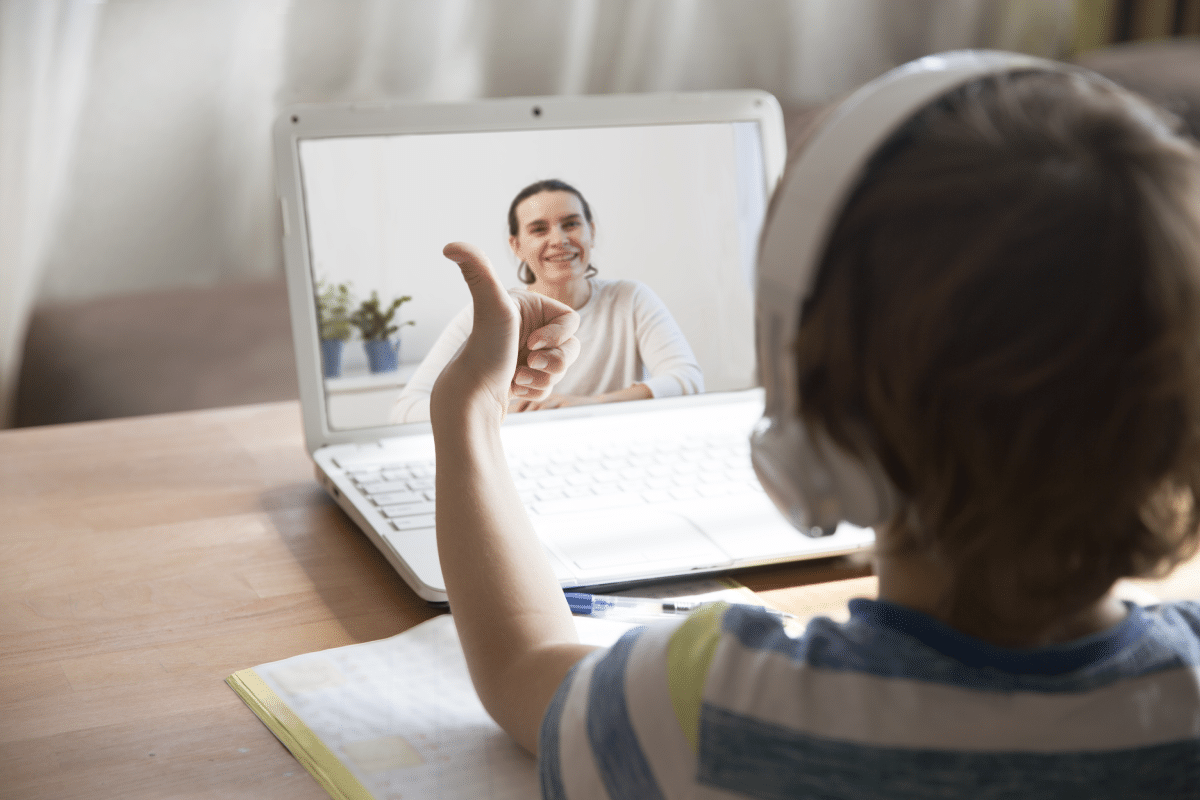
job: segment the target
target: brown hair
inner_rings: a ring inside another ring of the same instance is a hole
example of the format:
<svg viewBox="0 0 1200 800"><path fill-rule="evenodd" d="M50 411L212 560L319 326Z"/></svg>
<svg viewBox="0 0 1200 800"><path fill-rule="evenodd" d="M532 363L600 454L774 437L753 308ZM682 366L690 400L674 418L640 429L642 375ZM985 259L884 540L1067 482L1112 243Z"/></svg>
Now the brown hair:
<svg viewBox="0 0 1200 800"><path fill-rule="evenodd" d="M900 553L919 553L948 566L954 577L943 606L950 623L971 632L1034 629L1096 601L1119 577L1162 574L1197 549L1200 512L1200 201L1197 152L1149 105L1101 79L1080 74L1030 72L972 82L922 111L881 148L849 201L830 239L813 294L806 303L797 352L803 417L853 451L869 447L903 496L886 541Z"/></svg>

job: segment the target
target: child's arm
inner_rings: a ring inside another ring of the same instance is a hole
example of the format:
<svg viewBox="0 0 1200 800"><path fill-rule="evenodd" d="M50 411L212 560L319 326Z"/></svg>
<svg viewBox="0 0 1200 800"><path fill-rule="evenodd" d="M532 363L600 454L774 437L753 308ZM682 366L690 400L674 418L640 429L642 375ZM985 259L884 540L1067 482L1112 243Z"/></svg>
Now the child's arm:
<svg viewBox="0 0 1200 800"><path fill-rule="evenodd" d="M592 648L579 643L567 603L519 499L502 450L499 428L511 398L543 399L580 348L573 336L579 317L568 307L534 293L509 294L499 283L484 253L469 245L450 244L443 253L458 263L471 291L475 311L471 336L440 376L432 391L431 408L436 453L437 543L448 596L474 686L490 715L525 748L536 754L538 729L550 700L569 669Z"/></svg>

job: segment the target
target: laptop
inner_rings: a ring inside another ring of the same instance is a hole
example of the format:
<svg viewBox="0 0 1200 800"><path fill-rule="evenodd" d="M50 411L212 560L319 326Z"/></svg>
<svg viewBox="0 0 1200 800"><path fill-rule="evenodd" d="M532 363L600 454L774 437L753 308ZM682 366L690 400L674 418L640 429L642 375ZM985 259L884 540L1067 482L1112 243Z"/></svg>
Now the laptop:
<svg viewBox="0 0 1200 800"><path fill-rule="evenodd" d="M434 451L430 425L419 416L395 423L397 405L442 333L471 301L458 269L440 254L447 241L469 241L483 248L508 284L519 289L518 264L509 246L508 209L520 189L547 178L564 181L585 196L596 228L591 258L600 279L647 286L676 328L701 375L670 397L509 413L502 430L507 457L530 515L564 589L608 587L858 551L873 544L873 531L843 524L829 536L796 531L779 515L754 478L746 439L763 410L754 350L755 253L770 194L782 174L786 153L782 115L774 97L754 90L733 92L499 99L460 104L341 104L289 108L275 121L274 138L288 287L306 443L319 481L418 595L434 604L447 600L435 541Z"/></svg>

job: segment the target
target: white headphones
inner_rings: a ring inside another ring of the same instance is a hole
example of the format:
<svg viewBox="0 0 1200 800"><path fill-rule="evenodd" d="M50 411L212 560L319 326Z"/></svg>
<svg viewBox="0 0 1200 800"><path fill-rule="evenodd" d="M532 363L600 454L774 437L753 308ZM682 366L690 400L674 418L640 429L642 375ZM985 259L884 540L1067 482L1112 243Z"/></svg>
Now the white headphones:
<svg viewBox="0 0 1200 800"><path fill-rule="evenodd" d="M801 305L812 291L828 238L872 154L905 122L942 95L978 78L1021 70L1072 71L1068 65L1012 53L992 51L957 51L926 57L897 68L857 90L831 113L788 169L778 188L760 243L757 276L757 342L760 376L766 395L765 413L751 436L752 463L765 490L792 525L811 536L830 532L843 520L862 527L886 523L897 508L897 492L878 463L851 455L821 432L809 430L799 415L798 379L793 348L799 330Z"/></svg>

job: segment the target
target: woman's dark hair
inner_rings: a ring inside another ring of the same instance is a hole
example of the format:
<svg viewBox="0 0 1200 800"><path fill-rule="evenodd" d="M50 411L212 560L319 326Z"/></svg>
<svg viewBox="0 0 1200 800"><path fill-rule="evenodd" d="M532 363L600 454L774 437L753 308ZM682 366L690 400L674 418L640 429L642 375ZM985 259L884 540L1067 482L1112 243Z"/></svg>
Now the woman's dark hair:
<svg viewBox="0 0 1200 800"><path fill-rule="evenodd" d="M575 195L579 200L582 207L585 219L590 225L593 221L592 213L588 203L579 190L564 181L557 179L546 179L538 181L527 186L518 193L510 205L507 216L509 235L514 237L519 235L519 224L516 211L521 202L535 195L545 192L563 191ZM518 269L518 277L524 284L531 284L536 281L536 277L526 263L522 262ZM585 273L585 277L590 277L599 273L593 265L589 264Z"/></svg>
<svg viewBox="0 0 1200 800"><path fill-rule="evenodd" d="M947 566L953 577L942 611L959 629L1019 639L1095 602L1120 577L1162 574L1197 550L1200 515L1200 161L1194 146L1174 132L1165 116L1126 91L1086 74L1028 72L973 82L925 109L891 139L869 167L832 233L796 345L802 415L851 451L872 450L903 498L885 541L899 554L919 554Z"/></svg>

